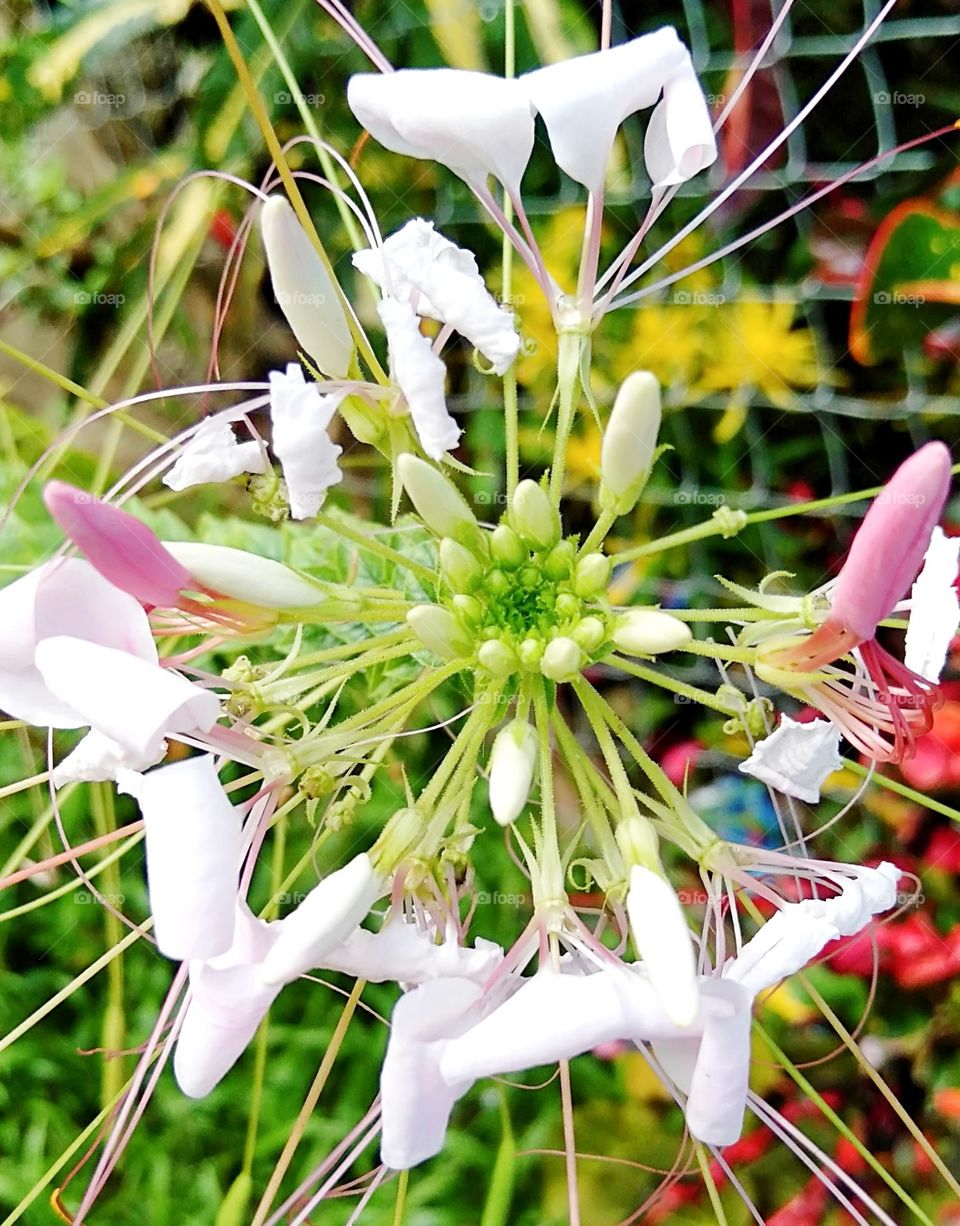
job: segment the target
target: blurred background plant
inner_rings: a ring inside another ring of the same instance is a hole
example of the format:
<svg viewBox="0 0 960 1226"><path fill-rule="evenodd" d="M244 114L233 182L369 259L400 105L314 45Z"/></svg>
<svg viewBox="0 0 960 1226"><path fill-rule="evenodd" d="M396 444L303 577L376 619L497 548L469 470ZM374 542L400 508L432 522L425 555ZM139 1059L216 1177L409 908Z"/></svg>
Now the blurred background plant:
<svg viewBox="0 0 960 1226"><path fill-rule="evenodd" d="M713 574L753 582L742 550L810 589L832 572L850 531L845 509L779 522L795 503L877 485L904 454L933 434L956 443L960 344L960 193L954 140L916 148L841 186L755 243L614 315L594 364L601 407L628 371L647 366L665 385L667 455L634 516L638 541L696 525L720 505L771 513L732 544L715 535L663 560L655 551L621 566L618 592L679 607L719 592ZM0 10L0 448L3 503L49 444L99 406L156 386L204 382L211 370L220 277L249 200L223 179L188 176L210 168L258 183L270 161L208 8L183 0L33 5L13 0ZM127 1052L147 1035L170 972L163 960L135 945L49 1010L44 1007L123 935L64 866L5 891L0 921L0 1203L9 1223L57 1221L48 1192L65 1181L133 1067ZM808 982L851 1031L869 1011L860 1041L907 1111L952 1168L960 1171L960 907L956 886L960 865L960 691L954 687L917 756L816 845L842 859L890 858L922 875L921 904L809 972ZM336 998L323 993L283 998L271 1017L267 1074L255 1102L242 1070L202 1104L187 1101L166 1077L94 1219L103 1223L243 1223L250 1189L264 1186L336 1021ZM670 255L666 271L687 267L863 161L946 123L960 111L956 72L960 19L951 0L920 0L896 10L857 65L758 176ZM310 0L240 0L229 17L280 140L321 133L357 165L386 234L419 212L476 252L496 284L499 248L462 183L428 163L403 161L364 141L343 101L344 81L365 59ZM425 1226L561 1223L567 1212L558 1097L548 1084L539 1090L500 1086L461 1107L447 1152L411 1179L407 1220ZM669 1172L682 1134L680 1116L630 1053L612 1051L573 1066L578 1138L598 1159L582 1163L583 1220L594 1226L628 1220L662 1178L634 1164L640 1135L647 1160ZM870 0L813 0L796 6L725 129L721 158L706 182L686 186L651 236L654 247L677 230L793 116L876 9ZM851 1099L851 1060L804 991L781 989L765 1003L766 1031L911 1194L922 1220L957 1222L957 1207L879 1089L862 1081ZM775 829L765 788L730 772L740 747L715 721L659 695L638 705L632 684L606 680L608 699L722 832L760 843ZM504 0L358 1L355 13L395 64L496 68L503 62ZM689 0L648 6L614 5L614 42L669 22L678 25L715 108L733 92L743 55L763 40L772 18L764 0ZM345 579L356 559L332 530L252 523L202 489L186 500L152 492L138 509L165 534L243 546ZM295 355L253 238L244 260L215 365L222 379L255 379ZM374 1093L385 1028L373 1015L351 1028L320 1107L306 1122L297 1163L315 1165L363 1111ZM199 411L172 401L85 430L59 452L60 473L94 489ZM770 1223L840 1223L800 1165L760 1127L727 1155L759 1206L788 1205ZM555 339L535 290L518 271L511 287L526 339L519 368L525 465L536 472L552 450L548 400ZM451 386L478 504L495 501L504 440L500 413L465 355ZM550 62L596 46L599 6L572 0L528 0L517 28L517 65ZM579 256L580 203L546 158L532 165L525 199L552 269L570 278ZM884 1183L771 1054L757 1049L757 1086L883 1201ZM59 850L42 791L0 802L2 876ZM642 219L647 192L635 129L626 127L610 170L606 243L615 252ZM484 881L483 934L497 939L529 904L523 879L497 843ZM33 493L18 505L0 538L0 564L12 576L57 542ZM332 500L341 511L389 513L389 490L374 459L346 454L347 478ZM676 1180L642 1220L697 1224L715 1220L699 1176ZM595 489L601 432L587 414L571 449L567 481L571 511ZM105 786L64 798L65 821L94 835L121 821ZM329 253L348 278L351 232L327 194L304 186ZM134 915L147 913L136 848L120 868L107 856L98 882ZM24 731L0 741L2 779L30 775L40 746ZM861 779L851 770L832 778L824 821L851 798ZM409 742L408 775L426 774L433 758L427 734ZM748 1220L736 1194L717 1176L729 1222ZM290 150L292 167L318 170L306 145ZM346 1221L353 1203L324 1207L323 1222ZM705 660L684 678L706 686L715 680ZM371 987L365 1002L385 1013L391 993ZM437 721L457 709L453 694L438 699ZM310 849L308 829L290 832L294 848ZM364 1221L393 1220L374 1200ZM349 702L374 701L376 678ZM931 795L924 808L903 787Z"/></svg>

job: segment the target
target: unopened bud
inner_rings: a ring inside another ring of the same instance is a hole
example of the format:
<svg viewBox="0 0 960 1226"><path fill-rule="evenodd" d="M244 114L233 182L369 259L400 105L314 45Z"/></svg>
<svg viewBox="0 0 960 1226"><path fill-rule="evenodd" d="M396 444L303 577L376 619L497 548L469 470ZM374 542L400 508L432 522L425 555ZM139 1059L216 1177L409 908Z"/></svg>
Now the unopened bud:
<svg viewBox="0 0 960 1226"><path fill-rule="evenodd" d="M433 465L422 459L409 453L403 453L398 457L397 465L400 479L416 510L424 522L437 536L453 538L462 544L469 544L479 537L479 526L467 503L453 484Z"/></svg>
<svg viewBox="0 0 960 1226"><path fill-rule="evenodd" d="M557 613L561 618L571 618L576 616L580 612L581 606L579 599L570 592L562 592L557 595L554 602L554 606Z"/></svg>
<svg viewBox="0 0 960 1226"><path fill-rule="evenodd" d="M543 568L548 577L554 580L560 580L568 578L572 572L576 556L576 547L571 540L562 540L550 552L544 561Z"/></svg>
<svg viewBox="0 0 960 1226"><path fill-rule="evenodd" d="M452 612L440 606L423 603L410 609L406 616L407 623L420 640L430 651L444 659L460 659L473 654L473 641Z"/></svg>
<svg viewBox="0 0 960 1226"><path fill-rule="evenodd" d="M553 506L546 491L534 481L527 479L519 483L512 498L510 515L513 526L525 542L538 549L548 549L558 541L562 530L559 514Z"/></svg>
<svg viewBox="0 0 960 1226"><path fill-rule="evenodd" d="M611 570L611 560L602 553L590 553L581 558L576 565L574 580L574 590L580 598L588 599L602 593L608 586Z"/></svg>
<svg viewBox="0 0 960 1226"><path fill-rule="evenodd" d="M602 439L600 501L602 509L620 515L632 509L646 483L652 463L661 421L661 399L659 383L649 371L637 371L630 375L620 387Z"/></svg>
<svg viewBox="0 0 960 1226"><path fill-rule="evenodd" d="M485 611L483 606L476 597L464 594L458 594L453 597L452 604L458 615L469 625L476 626L480 624L484 617Z"/></svg>
<svg viewBox="0 0 960 1226"><path fill-rule="evenodd" d="M512 675L518 668L518 659L516 654L510 646L499 639L491 639L481 645L477 654L480 665L495 677L504 677Z"/></svg>
<svg viewBox="0 0 960 1226"><path fill-rule="evenodd" d="M316 966L326 953L339 944L359 925L383 890L383 878L376 872L368 854L362 852L346 865L327 876L313 889L293 912L282 921L280 935L263 962L262 977L266 984L275 985L289 982Z"/></svg>
<svg viewBox="0 0 960 1226"><path fill-rule="evenodd" d="M692 640L692 632L687 624L661 610L637 610L628 611L618 618L611 636L616 647L630 655L653 656L682 648Z"/></svg>
<svg viewBox="0 0 960 1226"><path fill-rule="evenodd" d="M635 865L641 865L653 871L663 873L659 853L659 838L653 825L649 820L636 814L620 820L614 835L628 871Z"/></svg>
<svg viewBox="0 0 960 1226"><path fill-rule="evenodd" d="M518 818L526 805L533 782L537 757L537 739L533 728L525 720L515 719L501 729L494 740L489 763L489 796L491 809L496 820L501 826L507 826Z"/></svg>
<svg viewBox="0 0 960 1226"><path fill-rule="evenodd" d="M572 637L588 654L596 651L606 636L606 628L604 623L600 618L593 616L588 616L581 619L572 631Z"/></svg>
<svg viewBox="0 0 960 1226"><path fill-rule="evenodd" d="M544 651L544 645L540 640L532 638L526 638L520 644L518 652L521 663L525 668L534 669L538 667Z"/></svg>
<svg viewBox="0 0 960 1226"><path fill-rule="evenodd" d="M300 224L292 207L283 196L272 196L263 205L260 220L265 253L275 297L302 350L310 356L321 371L332 378L346 378L354 352L354 345L338 291L329 272Z"/></svg>
<svg viewBox="0 0 960 1226"><path fill-rule="evenodd" d="M497 597L505 595L513 586L511 580L503 570L498 568L488 572L484 583L485 589L490 595Z"/></svg>
<svg viewBox="0 0 960 1226"><path fill-rule="evenodd" d="M508 524L500 524L492 533L490 539L490 547L493 558L507 569L514 569L522 565L527 561L529 554L516 532Z"/></svg>
<svg viewBox="0 0 960 1226"><path fill-rule="evenodd" d="M389 878L401 862L415 847L427 827L422 814L414 808L403 808L394 813L387 822L370 852L370 858L377 872L384 878Z"/></svg>
<svg viewBox="0 0 960 1226"><path fill-rule="evenodd" d="M452 590L459 593L468 593L474 591L482 579L482 568L476 556L468 549L450 537L446 537L440 542L439 555L440 567L445 579Z"/></svg>
<svg viewBox="0 0 960 1226"><path fill-rule="evenodd" d="M303 608L321 603L327 596L320 585L300 575L282 563L240 549L196 542L163 541L164 548L197 580L197 585L227 597L271 609Z"/></svg>
<svg viewBox="0 0 960 1226"><path fill-rule="evenodd" d="M558 636L547 644L539 665L540 672L553 681L560 682L571 680L579 673L585 662L584 654L580 646L570 637Z"/></svg>

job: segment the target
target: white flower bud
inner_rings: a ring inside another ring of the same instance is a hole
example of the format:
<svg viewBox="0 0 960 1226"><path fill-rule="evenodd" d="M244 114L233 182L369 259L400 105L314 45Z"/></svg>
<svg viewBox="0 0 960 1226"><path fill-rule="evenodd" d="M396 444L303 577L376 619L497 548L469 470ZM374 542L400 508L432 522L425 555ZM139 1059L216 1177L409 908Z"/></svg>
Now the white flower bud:
<svg viewBox="0 0 960 1226"><path fill-rule="evenodd" d="M400 479L417 512L428 528L440 537L451 537L461 543L469 543L478 537L479 527L473 513L458 490L437 468L418 457L405 452L398 458L397 467Z"/></svg>
<svg viewBox="0 0 960 1226"><path fill-rule="evenodd" d="M548 642L539 665L540 671L543 675L556 682L569 681L579 673L585 662L584 654L580 646L570 637L560 636Z"/></svg>
<svg viewBox="0 0 960 1226"><path fill-rule="evenodd" d="M548 549L560 539L562 528L558 512L553 506L547 493L540 485L532 480L526 479L519 483L512 497L510 514L513 526L522 538L535 548Z"/></svg>
<svg viewBox="0 0 960 1226"><path fill-rule="evenodd" d="M700 1006L694 955L690 932L677 896L668 882L658 873L639 864L634 864L630 872L627 909L631 932L644 966L667 1014L677 1025L686 1026L693 1022Z"/></svg>
<svg viewBox="0 0 960 1226"><path fill-rule="evenodd" d="M339 944L359 925L383 891L383 878L375 871L369 855L362 852L344 866L323 879L281 923L281 934L263 961L262 980L267 985L287 983L319 964L325 953Z"/></svg>
<svg viewBox="0 0 960 1226"><path fill-rule="evenodd" d="M693 639L692 632L687 624L663 611L637 609L628 611L617 620L611 638L618 649L632 655L652 656L682 648Z"/></svg>
<svg viewBox="0 0 960 1226"><path fill-rule="evenodd" d="M505 827L517 819L526 805L534 777L537 758L537 739L533 728L525 720L515 719L499 730L492 747L489 764L489 796L491 809L497 822Z"/></svg>
<svg viewBox="0 0 960 1226"><path fill-rule="evenodd" d="M602 553L591 553L582 557L576 565L574 581L574 590L579 597L586 599L598 595L606 589L609 582L611 570L611 560Z"/></svg>
<svg viewBox="0 0 960 1226"><path fill-rule="evenodd" d="M493 557L504 567L508 569L514 569L524 564L529 558L528 551L512 528L506 524L500 524L492 533L490 539L490 546Z"/></svg>
<svg viewBox="0 0 960 1226"><path fill-rule="evenodd" d="M228 597L272 609L302 608L321 603L327 596L321 586L300 575L282 563L242 550L229 547L196 542L175 542L162 542L165 549L204 587Z"/></svg>
<svg viewBox="0 0 960 1226"><path fill-rule="evenodd" d="M599 617L588 616L581 619L572 631L572 637L587 653L595 652L606 636L606 629L604 623Z"/></svg>
<svg viewBox="0 0 960 1226"><path fill-rule="evenodd" d="M444 577L453 591L460 593L470 593L479 585L483 572L480 562L470 550L448 536L440 542L439 555L440 566Z"/></svg>
<svg viewBox="0 0 960 1226"><path fill-rule="evenodd" d="M480 665L494 676L503 677L510 676L517 670L519 662L516 654L509 645L498 639L494 639L483 643L478 651L478 661Z"/></svg>
<svg viewBox="0 0 960 1226"><path fill-rule="evenodd" d="M661 420L661 400L659 383L650 372L638 371L630 375L620 387L602 440L600 502L603 509L619 515L628 512L635 504L647 480L652 462Z"/></svg>
<svg viewBox="0 0 960 1226"><path fill-rule="evenodd" d="M300 224L289 202L283 196L272 196L263 205L260 219L264 247L275 297L301 348L309 355L324 374L339 379L347 376L354 351L354 344L338 293L330 274Z"/></svg>
<svg viewBox="0 0 960 1226"><path fill-rule="evenodd" d="M437 605L423 604L411 608L406 615L406 622L424 645L435 654L445 659L459 659L473 655L474 647L473 640L449 610Z"/></svg>

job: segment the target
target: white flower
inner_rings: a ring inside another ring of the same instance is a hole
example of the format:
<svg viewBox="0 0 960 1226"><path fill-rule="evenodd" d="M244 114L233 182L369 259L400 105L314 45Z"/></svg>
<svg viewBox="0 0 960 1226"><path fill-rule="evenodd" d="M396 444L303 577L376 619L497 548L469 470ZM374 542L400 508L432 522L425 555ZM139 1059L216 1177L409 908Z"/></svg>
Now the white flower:
<svg viewBox="0 0 960 1226"><path fill-rule="evenodd" d="M496 374L503 374L516 356L521 342L512 315L500 307L485 286L472 253L459 247L435 231L432 223L416 217L386 240L381 248L362 250L353 256L353 264L380 287L385 296L409 304L417 315L432 318L449 325L468 339L490 361Z"/></svg>
<svg viewBox="0 0 960 1226"><path fill-rule="evenodd" d="M706 105L690 65L689 54L671 27L665 27L619 46L549 65L519 78L545 122L556 163L571 177L595 193L602 192L605 168L619 126L632 113L654 105L663 89L664 97L651 119L644 153L654 186L686 180L717 157Z"/></svg>
<svg viewBox="0 0 960 1226"><path fill-rule="evenodd" d="M158 946L166 956L179 960L211 957L226 953L232 945L242 842L240 811L231 804L220 783L213 756L208 754L185 759L142 775L129 770L119 772L118 790L135 797L144 819L148 887Z"/></svg>
<svg viewBox="0 0 960 1226"><path fill-rule="evenodd" d="M337 461L342 449L330 440L327 429L335 411L347 394L343 391L322 394L315 383L306 381L302 368L296 363L289 363L285 372L270 371L270 414L273 427L273 450L280 461L288 491L291 514L294 519L307 519L317 514L329 488L343 479Z"/></svg>
<svg viewBox="0 0 960 1226"><path fill-rule="evenodd" d="M669 1017L680 1026L689 1025L697 1015L698 1001L696 969L691 935L679 899L667 881L651 869L636 864L631 867L627 903L627 912L634 941L644 965Z"/></svg>
<svg viewBox="0 0 960 1226"><path fill-rule="evenodd" d="M843 767L838 748L841 733L828 721L818 720L800 723L784 715L775 731L756 744L751 755L739 765L739 770L786 794L811 804L819 802L822 783L830 775Z"/></svg>
<svg viewBox="0 0 960 1226"><path fill-rule="evenodd" d="M359 74L350 79L346 98L357 119L382 145L394 152L418 158L435 160L452 170L472 186L482 189L492 174L516 197L519 193L520 181L531 154L534 140L534 126L527 89L518 82L478 72L442 68L436 69L404 69L387 74Z"/></svg>
<svg viewBox="0 0 960 1226"><path fill-rule="evenodd" d="M340 944L360 923L384 889L384 882L376 872L367 853L360 853L344 866L325 877L283 921L278 939L265 959L262 972L265 983L272 985L288 982L320 964L326 954Z"/></svg>
<svg viewBox="0 0 960 1226"><path fill-rule="evenodd" d="M264 985L258 969L276 938L280 925L266 923L254 917L244 904L236 906L232 940L226 952L206 960L191 960L189 970L190 994L174 1055L174 1071L179 1087L189 1097L202 1098L209 1094L235 1063L252 1039L259 1025L282 987Z"/></svg>
<svg viewBox="0 0 960 1226"><path fill-rule="evenodd" d="M136 755L118 742L98 731L92 730L85 735L68 755L52 771L53 784L59 788L70 782L91 782L115 780L119 771L123 769L142 771L162 760L167 750L167 741L161 741L156 754Z"/></svg>
<svg viewBox="0 0 960 1226"><path fill-rule="evenodd" d="M502 826L507 826L517 819L527 803L535 772L537 757L537 742L534 730L526 720L514 719L498 732L491 750L489 764L489 801L495 820Z"/></svg>
<svg viewBox="0 0 960 1226"><path fill-rule="evenodd" d="M276 299L300 346L314 361L322 372L331 378L340 379L347 377L354 352L354 344L338 292L330 275L287 200L281 196L273 196L266 201L261 212L261 227L266 257Z"/></svg>
<svg viewBox="0 0 960 1226"><path fill-rule="evenodd" d="M420 331L418 320L410 305L385 296L377 308L387 336L392 377L407 403L417 435L426 454L437 461L457 445L462 432L447 409L444 389L446 369L443 362L433 351L429 340Z"/></svg>
<svg viewBox="0 0 960 1226"><path fill-rule="evenodd" d="M266 461L262 447L255 440L239 443L229 422L219 418L210 418L204 421L182 449L175 463L163 479L164 484L177 491L202 483L227 481L243 473L263 473L266 469Z"/></svg>
<svg viewBox="0 0 960 1226"><path fill-rule="evenodd" d="M940 527L935 527L924 560L923 566L912 588L910 615L906 634L904 663L908 669L933 682L939 682L951 642L960 624L960 604L955 587L960 556L960 536L947 538Z"/></svg>

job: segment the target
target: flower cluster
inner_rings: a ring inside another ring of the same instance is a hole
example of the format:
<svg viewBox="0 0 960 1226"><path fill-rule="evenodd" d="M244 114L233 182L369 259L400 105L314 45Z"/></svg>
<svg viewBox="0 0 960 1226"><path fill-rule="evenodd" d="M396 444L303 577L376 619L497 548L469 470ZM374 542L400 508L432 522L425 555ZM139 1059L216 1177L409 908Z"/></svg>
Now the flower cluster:
<svg viewBox="0 0 960 1226"><path fill-rule="evenodd" d="M366 1144L378 1130L383 1166L403 1171L442 1151L452 1109L477 1080L570 1059L615 1039L635 1045L680 1108L694 1140L717 1149L739 1140L749 1098L750 1036L755 1001L839 939L855 937L898 902L900 870L815 860L799 838L793 851L739 845L718 835L605 699L601 678L609 671L702 705L747 734L752 750L740 767L788 799L816 805L844 740L871 763L905 760L937 710L939 677L957 621L957 546L937 528L950 487L948 450L929 442L898 468L871 506L836 580L804 596L774 590L782 576L759 576L756 590L724 582L741 607L679 610L617 604L608 534L639 502L659 456L660 386L645 370L629 375L604 419L597 521L586 534L570 531L561 497L571 424L592 398L589 360L595 332L627 274L637 243L597 277L606 161L626 116L651 107L643 150L657 214L675 189L716 157L713 125L687 51L669 28L627 44L510 79L440 68L355 76L347 94L358 121L390 151L443 163L469 185L541 286L558 335L556 453L541 478L519 477L516 404L507 397L505 507L497 522L482 522L457 483L459 427L446 402L444 350L459 335L474 348L483 374L510 382L523 324L489 293L473 256L418 217L384 240L356 182L367 245L352 260L377 302L382 339L366 335L296 196L263 195L259 222L274 292L302 356L269 376L251 400L204 418L159 452L148 474L174 491L237 479L272 519L316 520L342 475L332 419L389 461L395 501L421 529L418 551L405 551L342 523L346 543L391 565L392 582L339 582L234 548L160 540L140 517L56 480L45 486L46 507L67 538L66 550L1 591L0 707L34 728L87 730L69 754L51 765L51 785L110 780L142 813L155 941L161 953L183 966L167 1003L174 1025L144 1050L144 1070L159 1048L187 1096L207 1096L241 1056L279 993L318 968L400 985ZM450 746L423 787L412 788L365 848L334 864L281 920L252 912L249 889L277 824L309 818L319 835L367 822L372 779L388 755L402 762L403 735L422 726L432 696L450 687L468 697ZM555 283L524 212L521 185L540 115L558 167L590 193L578 286L569 294ZM504 947L472 932L471 884L501 827L530 879L533 915ZM370 704L342 715L337 698L350 681L400 660L411 667ZM670 673L672 657L715 660L718 688L700 690ZM571 897L574 862L602 897L593 927ZM905 663L877 642L885 622L909 612ZM683 905L671 881L685 864L704 882L706 905ZM572 830L557 820L559 780L575 793L582 821ZM770 718L782 696L812 706L823 719ZM709 529L734 538L747 516L721 508ZM314 650L307 631L349 628L342 641ZM118 1155L110 1143L80 1215ZM522 233L490 192L496 178ZM732 633L696 637L704 624ZM258 663L239 652L256 643Z"/></svg>

